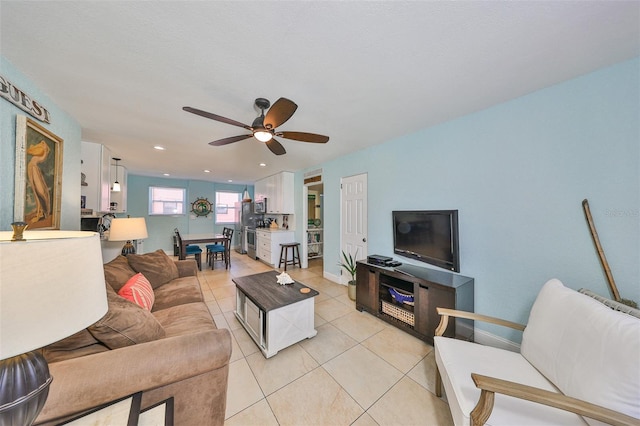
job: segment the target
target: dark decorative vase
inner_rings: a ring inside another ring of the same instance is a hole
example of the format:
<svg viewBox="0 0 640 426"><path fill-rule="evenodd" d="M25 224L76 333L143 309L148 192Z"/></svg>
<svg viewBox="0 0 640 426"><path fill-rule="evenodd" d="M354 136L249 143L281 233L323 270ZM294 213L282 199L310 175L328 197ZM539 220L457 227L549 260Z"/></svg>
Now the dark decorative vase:
<svg viewBox="0 0 640 426"><path fill-rule="evenodd" d="M45 359L39 352L33 351L0 361L0 426L21 425L31 425L35 420L45 404L52 379Z"/></svg>

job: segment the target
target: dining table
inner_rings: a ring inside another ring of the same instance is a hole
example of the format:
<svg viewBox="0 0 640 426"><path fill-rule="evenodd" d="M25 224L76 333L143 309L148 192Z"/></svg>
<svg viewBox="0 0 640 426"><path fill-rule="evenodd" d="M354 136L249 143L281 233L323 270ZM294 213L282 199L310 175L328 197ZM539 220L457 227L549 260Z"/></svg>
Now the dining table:
<svg viewBox="0 0 640 426"><path fill-rule="evenodd" d="M208 243L224 243L226 252L225 256L225 268L229 268L230 264L230 253L231 239L221 234L209 233L199 233L197 234L186 234L181 238L182 242L179 253L179 259L184 260L185 258L184 253L186 253L186 246L191 244Z"/></svg>

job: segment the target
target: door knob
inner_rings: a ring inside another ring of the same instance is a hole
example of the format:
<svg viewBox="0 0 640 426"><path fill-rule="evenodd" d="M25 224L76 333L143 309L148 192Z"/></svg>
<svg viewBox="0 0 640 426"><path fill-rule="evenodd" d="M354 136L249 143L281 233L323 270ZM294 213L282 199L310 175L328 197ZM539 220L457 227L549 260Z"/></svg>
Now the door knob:
<svg viewBox="0 0 640 426"><path fill-rule="evenodd" d="M366 236L365 239L364 237L362 241L365 242L366 242Z"/></svg>

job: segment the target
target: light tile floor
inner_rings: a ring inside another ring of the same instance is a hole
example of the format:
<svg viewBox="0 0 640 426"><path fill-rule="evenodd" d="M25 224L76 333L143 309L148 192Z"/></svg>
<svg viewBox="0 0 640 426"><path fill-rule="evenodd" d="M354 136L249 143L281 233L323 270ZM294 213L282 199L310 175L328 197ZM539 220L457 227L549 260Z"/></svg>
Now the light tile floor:
<svg viewBox="0 0 640 426"><path fill-rule="evenodd" d="M230 270L225 270L222 262L216 262L216 270L204 269L199 276L206 302L218 327L229 329L232 335L232 345L225 425L453 425L447 402L434 395L434 375L435 363L431 346L366 313L358 312L347 294L347 288L322 277L322 260L311 261L308 269L288 268L288 273L295 279L318 291L320 295L315 298L315 326L319 334L281 351L267 360L234 316L235 302L235 287L231 278L272 270L267 265L233 252Z"/></svg>

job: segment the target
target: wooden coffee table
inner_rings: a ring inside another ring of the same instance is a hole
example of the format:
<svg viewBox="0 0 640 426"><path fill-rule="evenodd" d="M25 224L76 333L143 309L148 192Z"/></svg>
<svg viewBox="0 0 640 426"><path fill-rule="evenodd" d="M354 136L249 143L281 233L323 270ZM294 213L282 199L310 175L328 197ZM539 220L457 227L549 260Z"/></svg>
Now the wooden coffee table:
<svg viewBox="0 0 640 426"><path fill-rule="evenodd" d="M277 270L233 279L236 286L236 309L235 314L237 318L258 346L267 359L281 350L304 339L314 337L317 333L314 327L314 302L313 298L320 293L296 281L292 284L284 285L277 284Z"/></svg>

